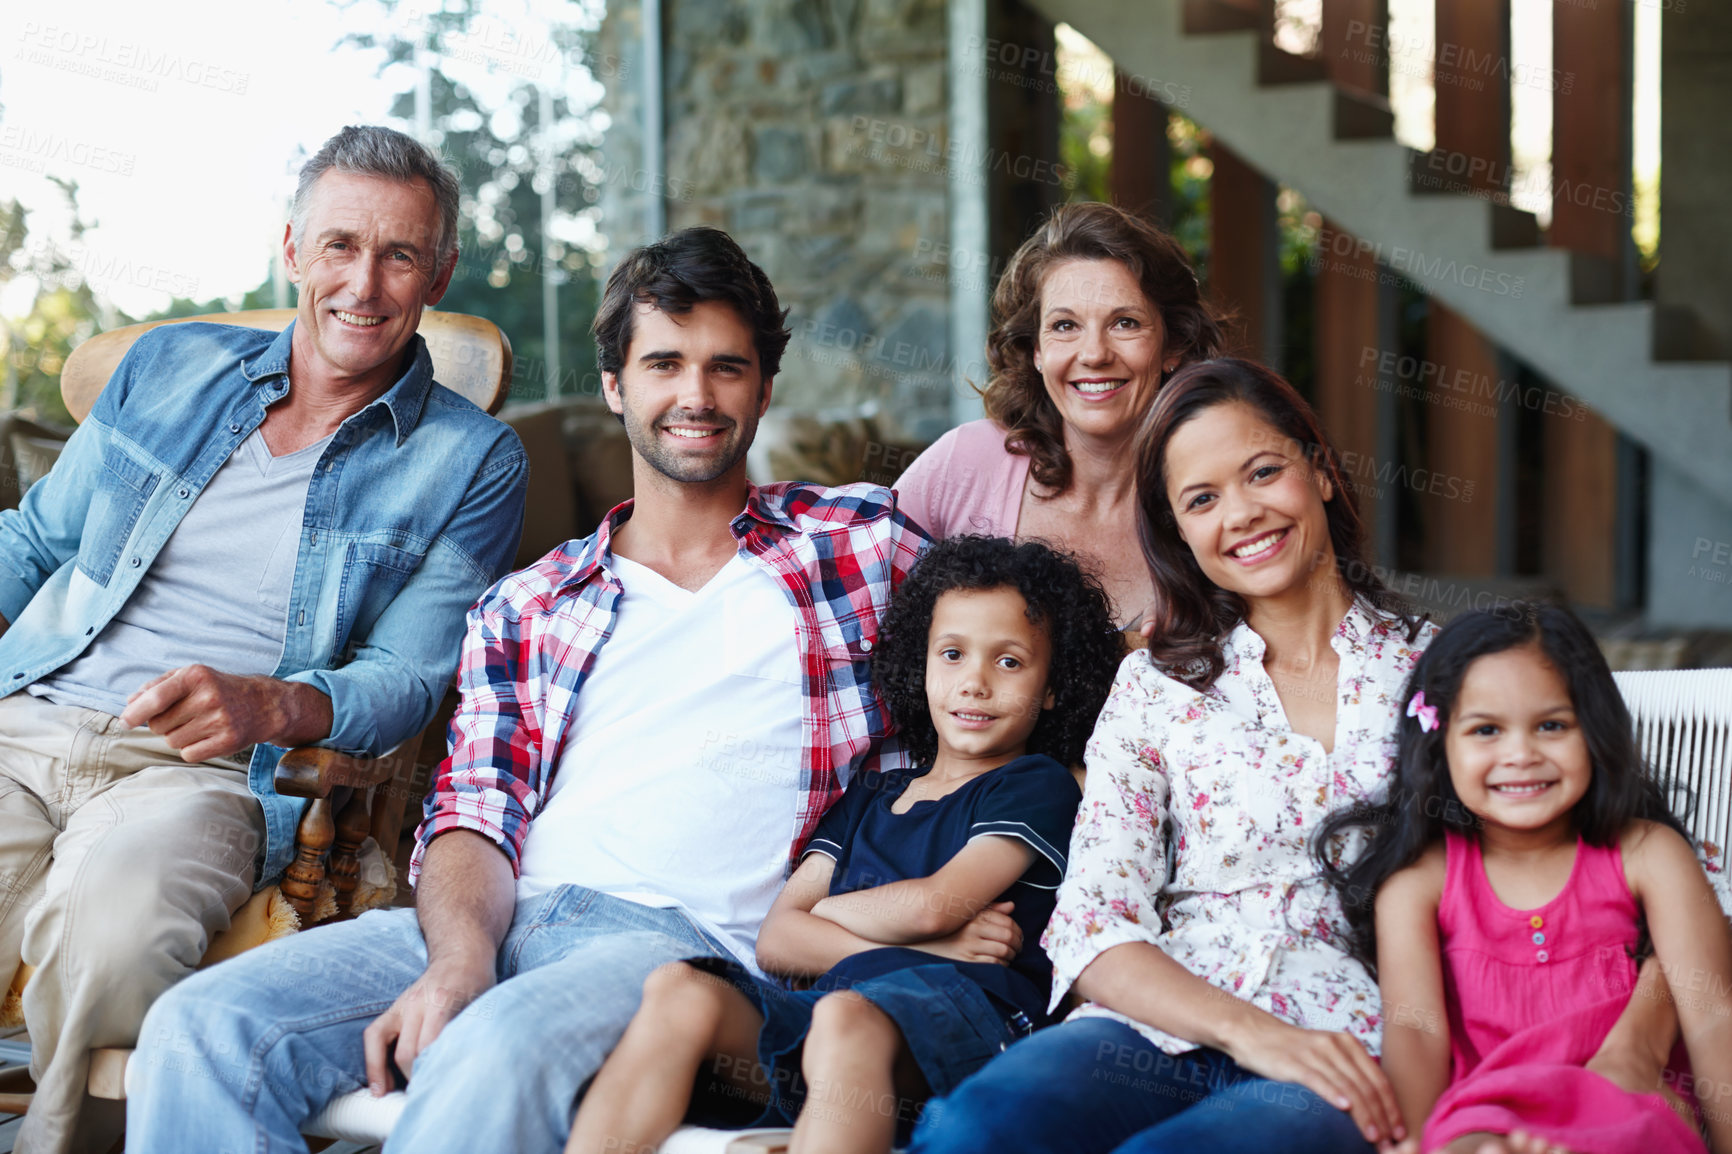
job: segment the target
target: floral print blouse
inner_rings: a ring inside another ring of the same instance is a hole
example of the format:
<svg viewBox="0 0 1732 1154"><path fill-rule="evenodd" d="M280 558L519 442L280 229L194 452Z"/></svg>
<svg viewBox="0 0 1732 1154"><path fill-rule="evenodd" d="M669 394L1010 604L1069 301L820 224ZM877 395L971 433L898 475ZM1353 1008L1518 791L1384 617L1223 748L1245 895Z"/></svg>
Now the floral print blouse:
<svg viewBox="0 0 1732 1154"><path fill-rule="evenodd" d="M1056 908L1042 941L1054 965L1054 1008L1085 967L1106 950L1127 942L1150 942L1206 981L1300 1027L1350 1032L1375 1055L1381 1047L1378 984L1347 952L1347 925L1340 901L1317 870L1310 852L1312 834L1326 815L1346 803L1383 795L1394 758L1401 691L1412 667L1437 630L1428 622L1410 643L1405 625L1356 600L1330 640L1339 658L1335 739L1330 753L1316 739L1293 732L1264 663L1265 642L1242 622L1224 642L1225 671L1202 693L1157 671L1145 650L1125 658L1086 751L1087 783ZM1169 1054L1194 1049L1194 1044L1090 1002L1072 1014L1123 1020ZM1336 861L1361 851L1363 834L1337 838L1329 853Z"/></svg>

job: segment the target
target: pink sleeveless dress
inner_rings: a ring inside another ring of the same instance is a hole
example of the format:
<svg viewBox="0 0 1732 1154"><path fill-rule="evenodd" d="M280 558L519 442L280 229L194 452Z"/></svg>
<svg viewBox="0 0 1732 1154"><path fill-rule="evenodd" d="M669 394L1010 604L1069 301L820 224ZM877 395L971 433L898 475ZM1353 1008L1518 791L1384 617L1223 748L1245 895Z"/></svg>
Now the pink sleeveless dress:
<svg viewBox="0 0 1732 1154"><path fill-rule="evenodd" d="M1631 1094L1584 1067L1626 1006L1636 983L1637 904L1628 890L1619 847L1593 847L1578 840L1572 875L1556 898L1534 910L1512 910L1497 898L1486 876L1478 842L1448 832L1446 876L1438 917L1451 1048L1451 1085L1438 1102L1424 1130L1423 1149L1430 1152L1472 1132L1506 1133L1520 1127L1581 1154L1706 1154L1699 1135L1672 1112L1658 1093Z"/></svg>

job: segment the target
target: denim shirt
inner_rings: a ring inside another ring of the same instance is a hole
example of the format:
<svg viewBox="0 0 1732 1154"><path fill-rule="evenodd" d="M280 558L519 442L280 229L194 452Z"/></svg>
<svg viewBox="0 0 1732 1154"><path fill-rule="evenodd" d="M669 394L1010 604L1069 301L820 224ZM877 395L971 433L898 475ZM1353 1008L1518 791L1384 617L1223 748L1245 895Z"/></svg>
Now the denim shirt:
<svg viewBox="0 0 1732 1154"><path fill-rule="evenodd" d="M344 420L322 453L308 489L281 659L274 676L312 685L331 698L334 725L323 745L353 753L382 754L428 723L455 671L467 608L505 571L520 538L527 477L526 457L514 431L434 381L425 342L416 335L408 368L386 393ZM149 331L135 342L51 472L28 491L18 509L0 513L0 614L12 624L0 638L0 697L20 690L75 659L118 613L212 475L263 421L268 406L286 397L293 324L281 333L186 322ZM272 775L283 750L261 743L250 760L249 783L264 810L267 843L258 884L274 879L289 863L303 800L276 796Z"/></svg>

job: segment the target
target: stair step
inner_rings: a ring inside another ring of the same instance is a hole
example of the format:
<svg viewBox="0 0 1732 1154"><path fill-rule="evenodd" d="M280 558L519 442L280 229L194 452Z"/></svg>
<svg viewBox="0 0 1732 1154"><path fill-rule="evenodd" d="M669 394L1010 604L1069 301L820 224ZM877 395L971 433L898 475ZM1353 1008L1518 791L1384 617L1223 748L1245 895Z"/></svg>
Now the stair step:
<svg viewBox="0 0 1732 1154"><path fill-rule="evenodd" d="M1570 304L1578 305L1615 303L1624 299L1621 269L1617 262L1590 254L1570 251Z"/></svg>
<svg viewBox="0 0 1732 1154"><path fill-rule="evenodd" d="M1184 0L1183 25L1186 35L1202 35L1259 30L1260 20L1255 3L1233 3L1228 0Z"/></svg>
<svg viewBox="0 0 1732 1154"><path fill-rule="evenodd" d="M1417 153L1383 133L1383 109L1345 99L1334 84L1290 84L1274 88L1257 85L1268 27L1263 0L1140 0L1141 20L1125 22L1123 0L1029 0L1031 7L1111 46L1122 67L1187 82L1194 95L1186 113L1260 171L1295 189L1349 238L1331 243L1363 245L1388 268L1462 315L1508 352L1582 401L1708 493L1732 492L1732 369L1725 349L1713 349L1689 311L1657 309L1652 301L1621 301L1605 268L1565 249L1544 246L1535 219L1512 208L1496 188L1473 191L1466 182L1493 185L1501 172L1448 155Z"/></svg>
<svg viewBox="0 0 1732 1154"><path fill-rule="evenodd" d="M1335 140L1394 139L1394 115L1388 101L1370 94L1337 87L1334 91L1333 131Z"/></svg>
<svg viewBox="0 0 1732 1154"><path fill-rule="evenodd" d="M1469 195L1482 199L1507 201L1507 194L1474 181L1478 173L1463 168L1464 155L1435 149L1431 151L1410 150L1410 190L1416 195L1426 196L1443 195Z"/></svg>
<svg viewBox="0 0 1732 1154"><path fill-rule="evenodd" d="M1257 83L1264 88L1292 84L1326 82L1330 79L1327 61L1317 57L1302 56L1284 51L1269 43L1260 43L1259 50Z"/></svg>
<svg viewBox="0 0 1732 1154"><path fill-rule="evenodd" d="M1491 246L1495 250L1525 249L1539 247L1542 241L1538 218L1533 214L1493 200L1491 204Z"/></svg>
<svg viewBox="0 0 1732 1154"><path fill-rule="evenodd" d="M1724 359L1725 353L1716 347L1716 343L1693 309L1684 305L1656 303L1654 307L1652 357L1656 362L1698 362Z"/></svg>

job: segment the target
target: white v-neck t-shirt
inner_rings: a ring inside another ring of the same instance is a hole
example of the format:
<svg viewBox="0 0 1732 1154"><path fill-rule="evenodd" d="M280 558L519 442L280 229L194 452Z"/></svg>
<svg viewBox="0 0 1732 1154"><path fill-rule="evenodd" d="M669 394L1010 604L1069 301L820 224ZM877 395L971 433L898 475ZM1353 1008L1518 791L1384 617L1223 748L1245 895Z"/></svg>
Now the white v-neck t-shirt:
<svg viewBox="0 0 1732 1154"><path fill-rule="evenodd" d="M684 589L644 566L616 555L607 564L624 589L613 630L594 660L542 808L533 819L522 853L518 900L571 883L652 906L680 907L753 969L757 931L782 883L790 830L797 821L803 778L803 682L794 608L776 579L743 556L735 555L699 590Z"/></svg>

